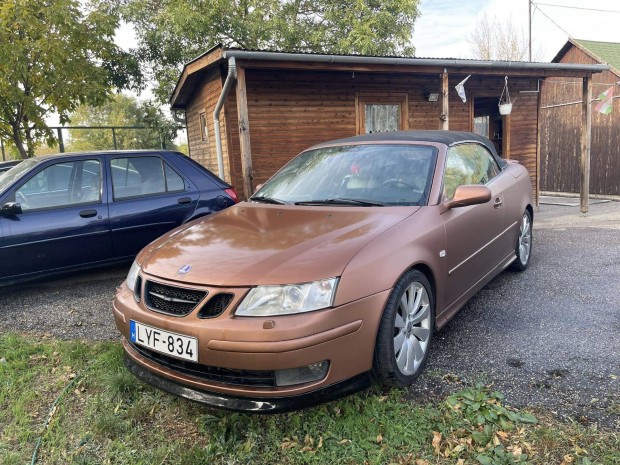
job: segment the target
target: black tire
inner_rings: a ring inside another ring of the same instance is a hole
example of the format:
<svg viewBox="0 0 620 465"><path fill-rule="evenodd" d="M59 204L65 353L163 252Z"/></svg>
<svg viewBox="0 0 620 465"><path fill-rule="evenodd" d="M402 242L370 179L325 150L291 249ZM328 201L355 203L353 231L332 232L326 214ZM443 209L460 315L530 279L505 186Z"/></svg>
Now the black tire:
<svg viewBox="0 0 620 465"><path fill-rule="evenodd" d="M435 302L429 281L424 274L417 270L410 270L397 282L386 303L380 323L375 347L373 365L373 377L382 384L399 387L405 387L411 385L424 369L433 337L435 320ZM407 313L401 301L404 296L406 301L410 301L413 296L418 297L419 291L420 305L411 313ZM398 341L402 335L404 341L399 349L395 350L395 345L401 345ZM421 322L416 322L415 314L420 318ZM402 368L403 357L407 360Z"/></svg>
<svg viewBox="0 0 620 465"><path fill-rule="evenodd" d="M515 248L516 258L511 265L512 270L521 272L527 269L529 265L531 257L533 240L532 227L533 225L532 216L529 210L525 210L519 228L519 232Z"/></svg>

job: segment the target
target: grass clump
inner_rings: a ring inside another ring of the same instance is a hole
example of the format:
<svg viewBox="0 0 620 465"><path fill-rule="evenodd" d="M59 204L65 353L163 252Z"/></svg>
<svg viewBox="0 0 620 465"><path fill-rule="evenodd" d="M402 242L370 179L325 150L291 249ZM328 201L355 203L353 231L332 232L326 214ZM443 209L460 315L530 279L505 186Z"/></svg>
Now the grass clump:
<svg viewBox="0 0 620 465"><path fill-rule="evenodd" d="M411 402L404 391L383 389L376 386L362 393L303 411L276 415L253 415L215 410L174 397L142 384L124 368L121 344L70 342L30 338L17 335L1 335L0 345L0 465L29 463L38 437L43 436L37 463L42 464L212 464L246 463L301 464L458 464L501 465L526 464L601 465L620 464L620 440L617 434L560 422L544 412L533 413L506 407L502 395L483 384L476 384L434 403ZM43 431L50 407L61 392L63 393L47 430Z"/></svg>

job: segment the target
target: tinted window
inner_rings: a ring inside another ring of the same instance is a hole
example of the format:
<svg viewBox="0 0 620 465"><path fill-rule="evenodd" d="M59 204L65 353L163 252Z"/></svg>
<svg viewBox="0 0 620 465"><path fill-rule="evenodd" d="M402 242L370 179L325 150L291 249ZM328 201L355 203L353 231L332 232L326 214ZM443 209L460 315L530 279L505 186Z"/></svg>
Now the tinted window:
<svg viewBox="0 0 620 465"><path fill-rule="evenodd" d="M436 149L432 147L400 144L369 144L321 148L305 152L291 161L260 189L256 195L269 197L288 202L322 201L334 199L351 199L362 201L379 202L386 205L424 205L427 201L435 165Z"/></svg>
<svg viewBox="0 0 620 465"><path fill-rule="evenodd" d="M463 185L471 185L486 184L500 172L499 166L489 151L479 144L461 144L449 149L446 165L444 179L444 194L448 199L452 199L457 187Z"/></svg>
<svg viewBox="0 0 620 465"><path fill-rule="evenodd" d="M23 211L66 206L87 203L100 202L101 180L100 162L96 160L81 160L83 161L63 162L52 165L44 169L29 179L15 192L15 201L20 203Z"/></svg>
<svg viewBox="0 0 620 465"><path fill-rule="evenodd" d="M152 156L142 157L120 158L111 160L112 181L114 194L114 199L120 199L148 195L159 194L169 192L180 191L184 189L184 181L174 170L159 157Z"/></svg>

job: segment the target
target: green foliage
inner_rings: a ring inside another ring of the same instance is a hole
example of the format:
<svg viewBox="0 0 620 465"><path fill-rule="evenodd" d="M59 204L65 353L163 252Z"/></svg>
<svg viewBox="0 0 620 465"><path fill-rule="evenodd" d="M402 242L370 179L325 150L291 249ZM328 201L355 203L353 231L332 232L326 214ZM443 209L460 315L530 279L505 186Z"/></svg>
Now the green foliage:
<svg viewBox="0 0 620 465"><path fill-rule="evenodd" d="M356 395L297 412L273 415L242 414L212 409L172 396L144 384L133 377L124 366L122 346L117 342L67 341L0 334L0 465L24 464L30 461L37 439L42 437L37 464L134 464L173 463L181 465L206 464L392 464L431 465L478 464L482 465L563 464L587 465L620 464L620 438L617 433L563 423L552 417L539 415L537 424L532 414L503 406L503 397L486 386L477 385L435 402L409 399L405 390L384 390L377 386ZM48 430L42 430L57 397Z"/></svg>
<svg viewBox="0 0 620 465"><path fill-rule="evenodd" d="M139 101L133 97L122 94L116 94L113 98L99 106L80 105L70 117L73 126L139 126L147 129L116 129L115 133L117 149L146 149L161 148L163 142L165 148L174 148L172 141L176 136L178 125L171 119L164 116L160 109L149 102ZM112 129L76 129L70 131L70 141L66 144L70 151L107 150L114 148Z"/></svg>
<svg viewBox="0 0 620 465"><path fill-rule="evenodd" d="M0 138L11 140L23 158L33 156L37 144L44 139L50 146L55 143L54 135L45 122L45 118L56 112L62 125L68 121L68 115L80 104L100 105L109 97L111 87L124 88L139 82L139 74L137 61L114 44L113 39L118 20L116 16L89 2L76 0L51 0L43 1L21 0L4 0L0 5Z"/></svg>
<svg viewBox="0 0 620 465"><path fill-rule="evenodd" d="M273 0L213 0L209 2L202 0L125 0L122 11L128 21L134 22L138 35L140 60L152 71L152 76L159 84L157 95L162 102L167 102L182 65L218 43L228 47L238 47L250 49L348 54L388 55L393 54L413 55L414 50L410 42L414 23L418 15L419 0L295 0L291 1Z"/></svg>

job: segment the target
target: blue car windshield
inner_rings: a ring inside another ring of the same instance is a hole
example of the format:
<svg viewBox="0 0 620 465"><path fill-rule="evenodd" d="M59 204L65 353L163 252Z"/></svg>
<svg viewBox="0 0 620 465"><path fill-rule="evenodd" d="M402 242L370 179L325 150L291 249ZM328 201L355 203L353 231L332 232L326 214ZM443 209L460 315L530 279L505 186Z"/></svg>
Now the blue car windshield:
<svg viewBox="0 0 620 465"><path fill-rule="evenodd" d="M0 178L0 193L4 192L7 187L11 185L34 166L39 163L42 159L34 158L29 159L25 160L4 173Z"/></svg>
<svg viewBox="0 0 620 465"><path fill-rule="evenodd" d="M271 203L320 204L370 206L427 205L436 162L437 149L433 146L405 144L384 144L371 144L324 147L304 152L292 160L269 180L250 200L269 201Z"/></svg>

